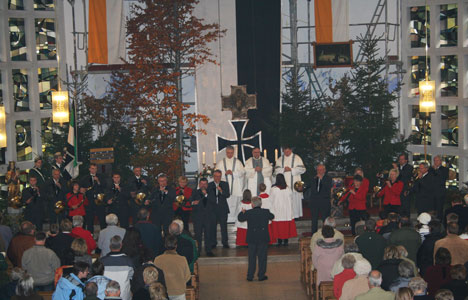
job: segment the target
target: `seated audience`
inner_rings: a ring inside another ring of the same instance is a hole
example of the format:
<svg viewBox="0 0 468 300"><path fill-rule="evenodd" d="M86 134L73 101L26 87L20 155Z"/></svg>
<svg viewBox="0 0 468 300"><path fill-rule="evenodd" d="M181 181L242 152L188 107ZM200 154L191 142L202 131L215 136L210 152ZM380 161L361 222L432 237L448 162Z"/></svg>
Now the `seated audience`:
<svg viewBox="0 0 468 300"><path fill-rule="evenodd" d="M110 251L106 256L101 258L101 262L103 263L104 267L104 276L116 281L120 284L120 297L125 300L131 299L130 282L133 276L134 272L134 267L132 259L122 252L122 240L120 236L116 235L117 236L112 237L110 243Z"/></svg>
<svg viewBox="0 0 468 300"><path fill-rule="evenodd" d="M105 300L110 299L116 299L114 300L125 299L121 297L121 291L120 284L116 281L111 280L107 285L105 291Z"/></svg>
<svg viewBox="0 0 468 300"><path fill-rule="evenodd" d="M459 228L457 223L453 222L449 222L447 226L447 235L445 238L438 240L435 244L434 250L436 254L438 249L442 247L448 249L451 255L451 259L452 265L461 264L465 264L468 260L468 241L461 239L458 235Z"/></svg>
<svg viewBox="0 0 468 300"><path fill-rule="evenodd" d="M366 221L364 230L366 231L361 235L357 237L355 241L359 248L362 254L362 256L370 262L373 268L377 268L382 261L383 256L385 247L387 243L385 239L375 231L376 223L372 218Z"/></svg>
<svg viewBox="0 0 468 300"><path fill-rule="evenodd" d="M144 286L143 286L133 294L133 300L137 300L142 299L140 300L148 299L150 298L150 294L148 290L149 286L153 283L157 283L158 281L158 272L156 268L151 266L149 266L144 269L143 274Z"/></svg>
<svg viewBox="0 0 468 300"><path fill-rule="evenodd" d="M403 288L399 288L397 292L395 294L395 300L413 300L414 293L413 292L410 288L406 287L401 287Z"/></svg>
<svg viewBox="0 0 468 300"><path fill-rule="evenodd" d="M63 219L60 223L60 231L56 232L56 224L52 224L50 228L50 234L46 241L45 246L50 249L54 251L59 258L62 265L73 265L73 255L71 249L71 245L74 239L71 235L72 227L72 222L67 219Z"/></svg>
<svg viewBox="0 0 468 300"><path fill-rule="evenodd" d="M158 283L152 283L149 287L150 299L153 300L167 300L166 294L167 295L166 289L162 284Z"/></svg>
<svg viewBox="0 0 468 300"><path fill-rule="evenodd" d="M430 232L430 230L428 225L432 218L430 214L424 212L420 214L417 219L418 223L417 228L419 233L421 237L421 241L423 242L427 234L428 235Z"/></svg>
<svg viewBox="0 0 468 300"><path fill-rule="evenodd" d="M393 231L390 235L389 240L389 244L399 246L400 245L404 246L408 253L408 258L415 262L416 262L417 252L421 244L421 239L420 235L412 226L411 221L407 218L402 218L400 223L401 227Z"/></svg>
<svg viewBox="0 0 468 300"><path fill-rule="evenodd" d="M442 285L450 281L451 257L450 252L445 248L439 248L435 255L435 263L433 266L429 266L426 270L426 272L424 275L424 279L428 284L428 294L433 298L438 289L439 290Z"/></svg>
<svg viewBox="0 0 468 300"><path fill-rule="evenodd" d="M120 236L123 240L126 230L118 226L118 219L117 215L113 214L108 214L106 217L106 221L107 227L100 231L97 246L101 251L101 257L106 256L110 251L109 246L111 238L116 235Z"/></svg>
<svg viewBox="0 0 468 300"><path fill-rule="evenodd" d="M33 277L35 285L35 289L41 291L51 291L54 287L53 282L54 284L55 271L60 265L60 260L52 250L45 247L46 234L43 232L37 232L35 235L35 245L31 248L25 251L22 257L22 267L27 273Z"/></svg>
<svg viewBox="0 0 468 300"><path fill-rule="evenodd" d="M465 240L468 240L468 226L466 226L463 230L463 232L459 235L460 237L461 238Z"/></svg>
<svg viewBox="0 0 468 300"><path fill-rule="evenodd" d="M176 252L180 255L185 257L189 265L194 263L193 260L193 251L194 253L193 245L191 242L186 239L185 239L180 236L182 232L183 228L176 222L172 222L169 227L169 234L175 236L177 239L177 247Z"/></svg>
<svg viewBox="0 0 468 300"><path fill-rule="evenodd" d="M140 265L135 268L134 274L131 283L131 289L132 293L136 293L137 291L145 286L143 275L144 270L149 266L154 267L157 269L158 273L158 282L162 284L164 287L166 286L164 273L161 269L156 267L153 262L154 261L154 257L149 255L143 258L144 263Z"/></svg>
<svg viewBox="0 0 468 300"><path fill-rule="evenodd" d="M336 222L334 218L333 217L329 217L327 218L326 218L323 225L327 225L332 227L334 232L333 238L342 240L344 243L344 234L334 228L336 228ZM312 253L314 249L318 240L323 238L323 236L321 230L319 230L313 234L311 239L310 246Z"/></svg>
<svg viewBox="0 0 468 300"><path fill-rule="evenodd" d="M394 280L390 286L390 291L395 292L396 294L399 289L404 287L408 287L410 280L415 277L413 265L408 261L402 260L399 265L398 268L399 277Z"/></svg>
<svg viewBox="0 0 468 300"><path fill-rule="evenodd" d="M92 264L91 269L91 275L92 277L86 282L90 283L91 282L96 284L97 288L97 297L101 300L105 298L105 289L107 285L111 280L111 279L105 276L104 275L104 266L101 261L98 259Z"/></svg>
<svg viewBox="0 0 468 300"><path fill-rule="evenodd" d="M359 253L359 249L356 243L346 243L344 246L344 253L334 264L331 273L331 277L334 278L337 274L341 273L344 269L342 265L342 261L343 257L349 254L355 258L355 261L362 260L367 260Z"/></svg>
<svg viewBox="0 0 468 300"><path fill-rule="evenodd" d="M442 289L442 290L437 291L437 292L434 299L437 300L454 300L454 297L452 292L451 291Z"/></svg>
<svg viewBox="0 0 468 300"><path fill-rule="evenodd" d="M434 261L434 248L436 241L442 239L445 235L442 230L442 224L437 220L433 220L428 223L429 229L429 234L425 236L425 239L418 250L417 257L417 265L419 269L419 273L424 277L425 272L428 267L433 265Z"/></svg>
<svg viewBox="0 0 468 300"><path fill-rule="evenodd" d="M344 283L349 280L355 278L356 274L353 269L356 262L355 257L349 254L346 254L342 259L342 265L344 270L333 278L333 289L335 298L339 299L341 296Z"/></svg>
<svg viewBox="0 0 468 300"><path fill-rule="evenodd" d="M149 221L149 215L150 217L149 211L145 208L141 208L138 212L137 216L138 220L134 227L140 232L143 243L146 247L152 250L155 256L162 254L163 244L161 233L161 230L154 224Z"/></svg>
<svg viewBox="0 0 468 300"><path fill-rule="evenodd" d="M105 298L100 298L97 296L98 292L98 287L96 283L94 282L90 282L88 281L85 286L85 290L84 292L85 296L84 300L102 300Z"/></svg>
<svg viewBox="0 0 468 300"><path fill-rule="evenodd" d="M163 270L165 277L167 288L167 292L170 299L184 299L185 297L186 284L191 278L191 276L187 261L183 256L178 255L176 251L177 247L177 238L170 235L165 238L165 247L167 250L161 255L155 258L154 265Z"/></svg>
<svg viewBox="0 0 468 300"><path fill-rule="evenodd" d="M10 275L10 281L4 285L0 287L0 295L3 295L4 300L5 299L9 299L15 295L16 293L16 287L20 279L26 274L24 270L18 267L15 267L11 270Z"/></svg>
<svg viewBox="0 0 468 300"><path fill-rule="evenodd" d="M460 229L464 229L468 224L468 207L463 205L463 201L462 199L458 197L454 197L451 203L451 207L446 209L444 213L444 217L443 224L448 224L448 215L451 214L455 214L458 216L458 220L456 221L458 224Z"/></svg>
<svg viewBox="0 0 468 300"><path fill-rule="evenodd" d="M73 254L74 259L73 257L74 262L81 261L82 261L90 265L92 264L92 257L88 254L88 250L86 241L84 239L80 238L75 238L71 245L71 249Z"/></svg>
<svg viewBox="0 0 468 300"><path fill-rule="evenodd" d="M20 226L20 233L19 233L13 237L9 245L7 252L7 256L15 268L16 267L21 267L22 261L22 256L25 251L30 248L34 246L35 242L34 236L35 234L35 227L32 223L28 221L23 221Z"/></svg>
<svg viewBox="0 0 468 300"><path fill-rule="evenodd" d="M323 238L318 240L314 249L312 252L312 262L315 269L317 269L317 285L322 281L331 281L331 271L334 263L341 257L344 252L343 244L343 240L334 238L335 233L333 227L328 225L324 225L321 230Z"/></svg>
<svg viewBox="0 0 468 300"><path fill-rule="evenodd" d="M380 228L379 234L381 234L384 238L388 239L391 233L395 230L400 229L399 216L398 214L394 212L390 212L388 215L388 220L387 225L384 226Z"/></svg>
<svg viewBox="0 0 468 300"><path fill-rule="evenodd" d="M89 255L96 249L96 243L90 231L84 229L83 226L83 222L84 220L82 216L78 215L74 216L73 217L73 228L71 234L73 237L77 238L81 238L85 240L87 245L87 251Z"/></svg>
<svg viewBox="0 0 468 300"><path fill-rule="evenodd" d="M354 300L357 295L363 294L369 291L368 276L372 269L370 263L366 260L355 261L354 270L356 274L356 277L345 282L343 286L341 295L340 300Z"/></svg>
<svg viewBox="0 0 468 300"><path fill-rule="evenodd" d="M42 296L38 295L34 289L34 280L32 276L28 274L24 274L19 280L17 285L16 288L15 295L11 297L11 300L42 300L43 298Z"/></svg>
<svg viewBox="0 0 468 300"><path fill-rule="evenodd" d="M385 248L384 254L382 262L377 269L382 274L383 280L381 285L384 290L389 290L390 286L393 282L393 281L399 277L398 268L399 265L402 261L397 247L392 245Z"/></svg>
<svg viewBox="0 0 468 300"><path fill-rule="evenodd" d="M462 265L453 265L450 271L450 275L451 281L441 286L441 289L451 290L455 300L465 300L465 297L468 296L468 286L466 282L466 268Z"/></svg>
<svg viewBox="0 0 468 300"><path fill-rule="evenodd" d="M393 300L396 298L395 297L394 293L386 291L381 288L382 280L382 274L378 271L374 270L370 272L368 280L369 287L369 291L356 297L355 300Z"/></svg>
<svg viewBox="0 0 468 300"><path fill-rule="evenodd" d="M124 237L122 241L122 247L121 251L131 258L133 262L134 266L140 265L143 261L143 258L150 255L154 257L154 254L151 249L147 248L143 243L140 232L135 228L130 227L126 231Z"/></svg>
<svg viewBox="0 0 468 300"><path fill-rule="evenodd" d="M13 235L10 227L6 225L6 219L4 215L2 214L0 214L0 237L4 239L3 240L5 244L5 249L8 249L10 243L13 237Z"/></svg>
<svg viewBox="0 0 468 300"><path fill-rule="evenodd" d="M413 291L414 295L414 300L430 300L431 298L427 293L427 284L425 280L424 282L424 279L420 277L415 277L410 280L408 287Z"/></svg>
<svg viewBox="0 0 468 300"><path fill-rule="evenodd" d="M73 268L73 272L67 275L60 278L58 282L54 294L53 292L52 300L79 300L84 298L84 294L83 290L85 286L82 281L88 277L89 271L89 265L80 261L75 263Z"/></svg>
<svg viewBox="0 0 468 300"><path fill-rule="evenodd" d="M356 236L358 236L365 232L365 222L370 219L370 217L369 213L365 212L359 217L359 221L355 223L355 230Z"/></svg>
<svg viewBox="0 0 468 300"><path fill-rule="evenodd" d="M194 267L194 265L197 260L199 256L197 244L195 240L191 236L189 231L182 230L181 234L179 236L191 242L193 249L193 258L191 264L189 261L189 267L191 272L193 273ZM182 220L178 219L177 219L173 221L178 224L180 228L184 228L184 224Z"/></svg>
<svg viewBox="0 0 468 300"><path fill-rule="evenodd" d="M400 245L396 247L397 248L399 252L400 258L404 261L406 261L410 263L413 267L414 272L414 276L418 276L419 274L418 269L415 263L411 260L407 258L408 254L404 246Z"/></svg>

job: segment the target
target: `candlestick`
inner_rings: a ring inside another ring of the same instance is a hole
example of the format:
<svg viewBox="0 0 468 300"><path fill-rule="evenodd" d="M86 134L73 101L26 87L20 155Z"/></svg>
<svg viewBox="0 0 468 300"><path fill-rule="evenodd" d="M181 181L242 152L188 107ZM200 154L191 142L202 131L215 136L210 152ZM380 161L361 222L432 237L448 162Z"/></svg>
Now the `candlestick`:
<svg viewBox="0 0 468 300"><path fill-rule="evenodd" d="M278 149L275 149L275 163L278 159Z"/></svg>
<svg viewBox="0 0 468 300"><path fill-rule="evenodd" d="M267 158L267 151L265 148L263 152L264 152L264 157Z"/></svg>
<svg viewBox="0 0 468 300"><path fill-rule="evenodd" d="M202 152L202 163L203 165L206 164L206 153L204 152Z"/></svg>
<svg viewBox="0 0 468 300"><path fill-rule="evenodd" d="M216 151L213 151L213 163L215 166L217 161L216 160Z"/></svg>

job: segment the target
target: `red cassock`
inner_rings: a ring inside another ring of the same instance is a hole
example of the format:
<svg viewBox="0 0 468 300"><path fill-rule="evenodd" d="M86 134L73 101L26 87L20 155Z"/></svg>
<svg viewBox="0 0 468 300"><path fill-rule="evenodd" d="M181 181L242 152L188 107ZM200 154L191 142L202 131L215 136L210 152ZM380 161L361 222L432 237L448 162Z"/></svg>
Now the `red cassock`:
<svg viewBox="0 0 468 300"><path fill-rule="evenodd" d="M268 227L269 227L270 244L273 244L277 242L276 238L274 237L272 223L270 222ZM270 197L267 193L264 192L259 195L259 196L262 200L267 199ZM264 207L267 208L269 207ZM263 207L263 204L262 205Z"/></svg>
<svg viewBox="0 0 468 300"><path fill-rule="evenodd" d="M185 198L186 203L182 206L182 210L185 211L192 211L192 207L191 206L190 201L188 201L191 197L193 191L190 187L186 186L183 190L183 194ZM181 193L181 187L176 187L176 195L180 195ZM178 207L174 201L173 208L173 210L176 211Z"/></svg>
<svg viewBox="0 0 468 300"><path fill-rule="evenodd" d="M84 197L85 196L81 193L76 194L70 193L69 192L66 196L67 202L68 207L70 208L69 215L71 217L78 215L83 216L85 216L85 206L89 205L88 199ZM73 210L71 206L79 205L83 200L83 204L81 204L78 208Z"/></svg>
<svg viewBox="0 0 468 300"><path fill-rule="evenodd" d="M369 180L365 178L364 178L359 189L355 192L354 196L352 193L349 197L349 201L348 208L350 210L366 210L366 204L367 200L366 197L368 192L369 186Z"/></svg>
<svg viewBox="0 0 468 300"><path fill-rule="evenodd" d="M386 183L383 189L379 192L377 196L380 197L384 196L383 206L384 205L401 205L401 202L400 195L403 189L404 185L402 181L397 181L393 183L391 187L389 187Z"/></svg>

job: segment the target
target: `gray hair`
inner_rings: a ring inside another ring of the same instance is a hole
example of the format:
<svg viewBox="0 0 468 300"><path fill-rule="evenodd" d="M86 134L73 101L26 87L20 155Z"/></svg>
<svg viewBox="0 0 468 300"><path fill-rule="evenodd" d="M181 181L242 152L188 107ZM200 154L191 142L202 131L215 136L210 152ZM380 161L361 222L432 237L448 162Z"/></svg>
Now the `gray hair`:
<svg viewBox="0 0 468 300"><path fill-rule="evenodd" d="M354 256L350 254L346 254L348 255L344 255L341 262L344 269L353 269L354 266L356 262L356 260Z"/></svg>
<svg viewBox="0 0 468 300"><path fill-rule="evenodd" d="M435 300L454 300L454 298L453 293L449 290L445 289L441 289L437 291L435 295Z"/></svg>
<svg viewBox="0 0 468 300"><path fill-rule="evenodd" d="M26 274L25 270L19 267L14 267L11 271L10 277L12 281L16 281L20 279Z"/></svg>
<svg viewBox="0 0 468 300"><path fill-rule="evenodd" d="M346 243L344 246L344 252L347 253L359 253L359 248L357 244L353 242L349 242L351 243Z"/></svg>
<svg viewBox="0 0 468 300"><path fill-rule="evenodd" d="M418 165L422 166L421 165L427 169L429 168L429 164L427 162L423 162Z"/></svg>
<svg viewBox="0 0 468 300"><path fill-rule="evenodd" d="M336 223L335 218L331 217L327 217L324 222L324 225L328 225L334 228L336 227Z"/></svg>
<svg viewBox="0 0 468 300"><path fill-rule="evenodd" d="M360 259L356 261L354 265L354 270L357 275L368 275L370 271L371 273L372 268L370 263L365 259Z"/></svg>
<svg viewBox="0 0 468 300"><path fill-rule="evenodd" d="M116 215L112 213L110 214L108 214L105 219L106 219L106 224L110 226L115 225L119 224L118 223L118 219L117 215Z"/></svg>
<svg viewBox="0 0 468 300"><path fill-rule="evenodd" d="M120 293L120 284L116 281L112 280L107 283L105 291L106 294L115 294Z"/></svg>
<svg viewBox="0 0 468 300"><path fill-rule="evenodd" d="M262 205L262 201L260 197L253 197L251 201L252 202L252 206L255 207L261 207Z"/></svg>
<svg viewBox="0 0 468 300"><path fill-rule="evenodd" d="M417 291L421 291L425 292L427 288L428 284L427 283L423 278L419 277L413 277L410 281L408 286L415 294Z"/></svg>
<svg viewBox="0 0 468 300"><path fill-rule="evenodd" d="M182 233L184 226L184 222L180 219L176 219L172 221L177 224L178 224L180 229L182 230L180 230Z"/></svg>
<svg viewBox="0 0 468 300"><path fill-rule="evenodd" d="M176 236L181 234L181 228L179 224L174 221L170 224L170 225L168 229L170 235L174 235Z"/></svg>
<svg viewBox="0 0 468 300"><path fill-rule="evenodd" d="M372 271L369 274L368 281L369 279L369 285L372 287L380 287L382 283L382 274L378 271L374 271L376 270Z"/></svg>
<svg viewBox="0 0 468 300"><path fill-rule="evenodd" d="M400 276L406 278L410 278L414 277L414 269L412 263L406 260L402 260L399 264L398 267L398 271Z"/></svg>
<svg viewBox="0 0 468 300"><path fill-rule="evenodd" d="M82 227L83 225L83 217L79 215L75 215L77 216L73 216L72 220L73 226L74 227Z"/></svg>
<svg viewBox="0 0 468 300"><path fill-rule="evenodd" d="M17 296L30 296L34 294L34 281L32 276L28 274L24 274L19 280L15 291Z"/></svg>
<svg viewBox="0 0 468 300"><path fill-rule="evenodd" d="M120 236L116 235L110 239L110 244L109 246L110 250L120 250L122 246L122 238Z"/></svg>

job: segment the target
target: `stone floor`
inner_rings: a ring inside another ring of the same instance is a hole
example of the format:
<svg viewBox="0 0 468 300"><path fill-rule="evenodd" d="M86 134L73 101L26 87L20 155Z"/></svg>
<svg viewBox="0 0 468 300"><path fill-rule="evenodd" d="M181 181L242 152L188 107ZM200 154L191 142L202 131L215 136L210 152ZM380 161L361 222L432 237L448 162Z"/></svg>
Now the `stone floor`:
<svg viewBox="0 0 468 300"><path fill-rule="evenodd" d="M200 299L205 300L261 300L270 299L285 300L287 299L304 300L308 299L299 278L300 274L300 263L296 261L294 262L273 262L268 264L267 275L270 279L262 282L254 281L250 282L246 281L247 264L218 264L200 265Z"/></svg>

